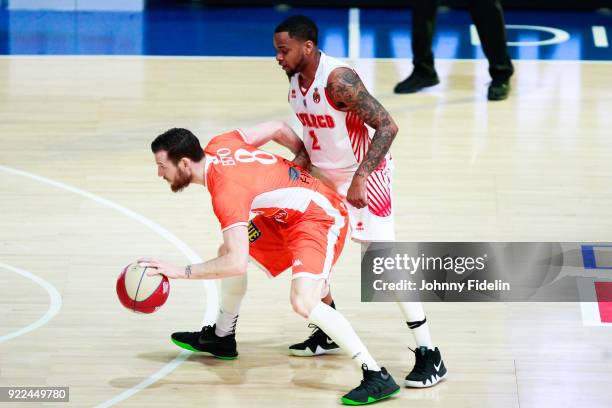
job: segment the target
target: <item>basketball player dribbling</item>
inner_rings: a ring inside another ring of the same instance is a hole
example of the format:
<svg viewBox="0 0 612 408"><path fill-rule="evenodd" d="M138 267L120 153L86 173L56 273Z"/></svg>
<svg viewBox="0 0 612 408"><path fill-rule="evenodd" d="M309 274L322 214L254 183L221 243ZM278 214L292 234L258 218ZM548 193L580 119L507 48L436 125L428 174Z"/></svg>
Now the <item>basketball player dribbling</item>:
<svg viewBox="0 0 612 408"><path fill-rule="evenodd" d="M186 129L171 129L157 137L151 145L158 169L158 175L166 180L175 193L193 183L205 186L211 194L213 210L220 223L224 241L216 258L202 263L179 267L151 258L140 259L139 264L153 268L149 274L161 273L169 278L204 279L222 279L219 314L215 325L202 328L200 332L178 332L171 335L174 344L189 350L209 353L218 358L233 359L238 356L235 333L239 307L246 290L246 272L249 256L273 278L291 267L292 271L290 301L295 312L326 332L362 369L364 378L358 386L342 397L342 402L351 405L367 404L387 398L399 391L399 387L385 368L378 365L349 323L338 311L321 301L328 291L331 269L341 253L348 230L348 212L340 196L294 163L257 148L272 139L296 152L301 148L301 141L289 127L281 122L268 122L249 129L237 130L214 137L203 150L196 136ZM249 221L251 212L257 215Z"/></svg>
<svg viewBox="0 0 612 408"><path fill-rule="evenodd" d="M393 163L389 150L398 129L393 119L383 106L369 93L355 71L348 65L323 53L317 46L318 28L312 20L303 16L292 16L280 23L275 29L274 40L277 61L290 79L288 101L303 126L303 148L296 156L293 162L310 171L311 166L343 196L349 212L353 240L358 242L393 241L395 237L391 189ZM433 345L421 302L398 302L399 307L416 340L415 366L405 379L405 385L412 387L430 387L448 375L438 348ZM324 328L318 326L306 341L290 346L290 353L299 356L312 356L337 351L338 345L330 342ZM323 300L325 304L336 307L329 292Z"/></svg>

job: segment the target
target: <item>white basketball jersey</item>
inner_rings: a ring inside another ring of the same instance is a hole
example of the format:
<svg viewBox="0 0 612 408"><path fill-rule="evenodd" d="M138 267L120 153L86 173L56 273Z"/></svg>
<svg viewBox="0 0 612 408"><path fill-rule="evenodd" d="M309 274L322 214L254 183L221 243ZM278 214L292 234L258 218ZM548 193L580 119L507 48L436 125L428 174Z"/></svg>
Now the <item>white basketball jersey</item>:
<svg viewBox="0 0 612 408"><path fill-rule="evenodd" d="M303 142L309 154L312 164L320 169L353 171L357 169L359 163L365 158L374 130L364 123L355 113L341 111L334 106L327 93L326 87L329 74L335 69L341 67L352 68L346 64L321 52L321 56L314 80L308 89L301 88L299 84L299 73L291 77L288 99L291 106L303 126Z"/></svg>
<svg viewBox="0 0 612 408"><path fill-rule="evenodd" d="M336 108L329 98L326 88L329 75L335 69L341 67L352 68L348 65L321 52L321 56L313 82L308 89L302 89L299 84L299 73L291 77L288 98L290 104L303 126L303 135L302 139L313 165L322 170L323 176L335 185L337 191L345 198L355 172L368 151L374 130L353 112L345 112ZM367 178L368 207L358 209L347 203L353 239L360 241L369 241L394 240L395 236L391 196L392 159L388 152L379 167Z"/></svg>

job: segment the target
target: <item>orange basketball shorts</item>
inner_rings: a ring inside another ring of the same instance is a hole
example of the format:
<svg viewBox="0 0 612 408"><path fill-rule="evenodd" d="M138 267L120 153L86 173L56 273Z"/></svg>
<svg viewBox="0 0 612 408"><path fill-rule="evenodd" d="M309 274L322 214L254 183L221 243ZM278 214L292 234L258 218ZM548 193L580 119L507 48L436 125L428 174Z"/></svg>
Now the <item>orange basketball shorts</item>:
<svg viewBox="0 0 612 408"><path fill-rule="evenodd" d="M272 218L259 215L252 219L249 224L250 258L271 277L275 277L291 267L292 279L299 277L307 277L317 279L328 279L332 267L342 252L349 225L347 209L340 196L326 189L315 192L311 202L304 213L297 218L286 223L279 222Z"/></svg>

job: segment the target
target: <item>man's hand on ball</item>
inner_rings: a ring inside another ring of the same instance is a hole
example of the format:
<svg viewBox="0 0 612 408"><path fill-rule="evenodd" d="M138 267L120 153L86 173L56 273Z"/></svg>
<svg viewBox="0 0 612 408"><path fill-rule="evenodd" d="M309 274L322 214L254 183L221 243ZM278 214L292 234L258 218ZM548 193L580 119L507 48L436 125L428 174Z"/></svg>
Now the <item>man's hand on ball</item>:
<svg viewBox="0 0 612 408"><path fill-rule="evenodd" d="M156 259L148 258L142 258L138 260L138 264L142 267L148 267L147 272L146 272L148 276L153 276L158 274L162 274L171 279L177 279L186 278L185 272L185 268L181 267L165 262Z"/></svg>

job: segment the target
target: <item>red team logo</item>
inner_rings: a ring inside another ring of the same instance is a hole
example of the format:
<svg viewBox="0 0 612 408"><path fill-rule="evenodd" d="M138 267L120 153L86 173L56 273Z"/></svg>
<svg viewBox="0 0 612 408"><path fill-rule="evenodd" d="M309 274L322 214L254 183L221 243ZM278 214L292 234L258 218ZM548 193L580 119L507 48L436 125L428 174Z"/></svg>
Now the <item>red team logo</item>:
<svg viewBox="0 0 612 408"><path fill-rule="evenodd" d="M291 99L296 99L296 91L297 90L293 89L291 91Z"/></svg>
<svg viewBox="0 0 612 408"><path fill-rule="evenodd" d="M288 213L283 209L279 209L273 216L274 219L278 222L282 223L286 223L286 221L288 217Z"/></svg>
<svg viewBox="0 0 612 408"><path fill-rule="evenodd" d="M316 89L315 87L313 94L313 101L318 104L319 103L321 99L320 94L317 87Z"/></svg>

